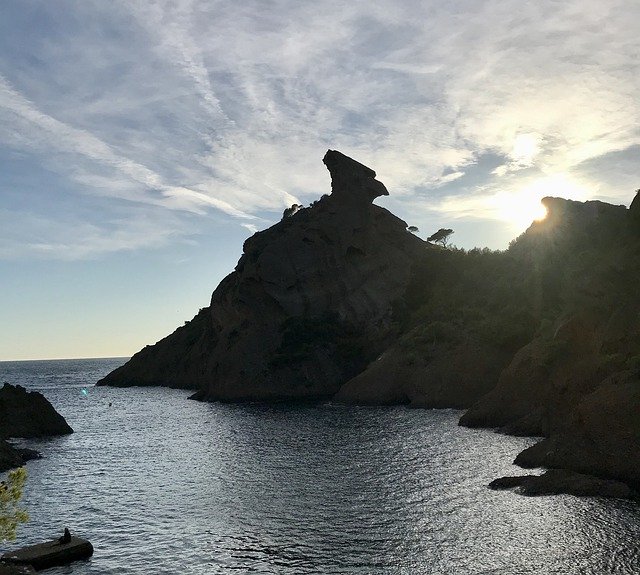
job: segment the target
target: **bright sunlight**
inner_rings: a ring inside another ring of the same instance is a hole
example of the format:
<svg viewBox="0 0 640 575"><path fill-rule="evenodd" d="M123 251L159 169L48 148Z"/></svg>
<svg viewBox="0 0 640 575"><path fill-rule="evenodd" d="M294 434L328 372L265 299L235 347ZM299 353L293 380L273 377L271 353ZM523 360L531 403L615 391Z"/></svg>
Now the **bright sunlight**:
<svg viewBox="0 0 640 575"><path fill-rule="evenodd" d="M500 218L510 223L515 228L522 230L529 226L534 221L542 220L547 215L546 209L541 202L542 198L552 196L584 201L587 196L587 190L582 186L565 174L556 174L534 180L515 192L502 192L493 197L493 202Z"/></svg>

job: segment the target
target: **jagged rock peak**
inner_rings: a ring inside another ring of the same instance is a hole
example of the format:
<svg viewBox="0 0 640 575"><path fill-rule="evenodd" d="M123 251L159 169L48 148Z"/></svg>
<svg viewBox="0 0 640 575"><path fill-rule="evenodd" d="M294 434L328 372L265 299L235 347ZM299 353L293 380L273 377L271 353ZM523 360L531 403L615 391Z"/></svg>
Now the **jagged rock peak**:
<svg viewBox="0 0 640 575"><path fill-rule="evenodd" d="M346 201L371 203L377 197L389 194L383 183L375 179L376 175L375 171L336 150L328 150L323 159L324 163L331 174L332 182L332 196Z"/></svg>
<svg viewBox="0 0 640 575"><path fill-rule="evenodd" d="M636 194L629 207L629 213L633 221L637 223L640 222L640 189L636 191Z"/></svg>

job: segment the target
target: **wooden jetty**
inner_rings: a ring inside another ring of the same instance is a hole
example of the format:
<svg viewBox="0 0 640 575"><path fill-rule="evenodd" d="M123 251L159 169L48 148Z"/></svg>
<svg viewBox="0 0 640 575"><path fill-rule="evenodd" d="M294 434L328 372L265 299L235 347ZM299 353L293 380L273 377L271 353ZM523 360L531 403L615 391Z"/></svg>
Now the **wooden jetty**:
<svg viewBox="0 0 640 575"><path fill-rule="evenodd" d="M26 547L5 553L0 559L4 564L25 565L30 565L36 570L40 570L55 566L64 565L77 560L90 558L93 553L93 546L88 540L73 536L71 536L69 542L62 542L58 539Z"/></svg>

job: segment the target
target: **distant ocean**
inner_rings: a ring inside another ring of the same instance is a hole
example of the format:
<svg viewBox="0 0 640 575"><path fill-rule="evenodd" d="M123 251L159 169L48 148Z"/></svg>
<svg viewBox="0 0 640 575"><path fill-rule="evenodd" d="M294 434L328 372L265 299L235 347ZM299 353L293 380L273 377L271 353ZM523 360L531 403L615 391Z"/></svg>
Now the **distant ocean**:
<svg viewBox="0 0 640 575"><path fill-rule="evenodd" d="M24 501L32 520L20 529L16 547L61 535L64 527L92 541L96 552L90 561L47 571L46 575L75 574L197 575L243 573L291 575L312 574L441 574L445 575L504 574L640 574L640 505L625 501L565 496L533 498L487 489L489 481L502 475L523 473L510 463L518 452L534 440L457 427L460 411L387 408L250 404L238 405L206 404L187 400L187 391L153 388L96 388L93 384L125 359L0 362L0 380L42 391L75 430L74 435L21 443L41 451L45 458L27 463L29 476Z"/></svg>

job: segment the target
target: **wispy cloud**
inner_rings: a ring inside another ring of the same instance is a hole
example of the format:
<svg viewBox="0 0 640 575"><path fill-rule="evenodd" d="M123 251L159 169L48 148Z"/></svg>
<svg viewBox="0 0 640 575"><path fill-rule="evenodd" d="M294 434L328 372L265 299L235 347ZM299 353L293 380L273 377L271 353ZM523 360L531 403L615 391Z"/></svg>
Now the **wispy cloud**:
<svg viewBox="0 0 640 575"><path fill-rule="evenodd" d="M166 246L170 241L176 241L185 235L179 218L142 218L138 216L134 218L124 218L102 221L98 224L82 220L72 215L55 219L27 211L0 210L0 259L21 260L30 258L74 260L121 251L132 251Z"/></svg>
<svg viewBox="0 0 640 575"><path fill-rule="evenodd" d="M227 202L187 188L169 184L157 173L143 165L119 154L110 146L89 132L75 128L43 113L13 88L6 79L0 76L0 107L13 114L25 129L24 133L31 136L31 144L41 150L45 147L49 153L69 153L108 166L124 177L150 191L147 198L139 196L131 199L157 204L163 204L162 198L168 198L167 206L188 210L197 210L197 206L208 205L226 212L230 215L240 217L249 217L241 211L231 206Z"/></svg>
<svg viewBox="0 0 640 575"><path fill-rule="evenodd" d="M6 147L23 152L70 182L68 194L94 195L132 204L141 222L146 214L160 224L165 213L192 212L206 219L213 210L237 219L250 230L258 224L250 218L278 217L285 205L309 201L328 191L329 178L320 160L327 147L337 148L372 166L388 187L399 215L414 214L418 204L428 226L430 214L451 213L470 219L500 217L498 211L478 209L504 194L512 199L533 182L561 176L581 183L589 195L626 200L629 194L614 177L597 184L592 163L640 145L639 102L640 5L632 0L521 3L516 0L493 0L458 3L426 2L315 2L284 0L276 3L185 0L104 3L66 0L47 30L33 26L15 33L19 3L6 10L0 43L8 57L0 59L0 139ZM481 160L489 154L497 159L477 184ZM176 223L171 233L189 233L189 225ZM123 242L113 240L113 249L122 249Z"/></svg>

